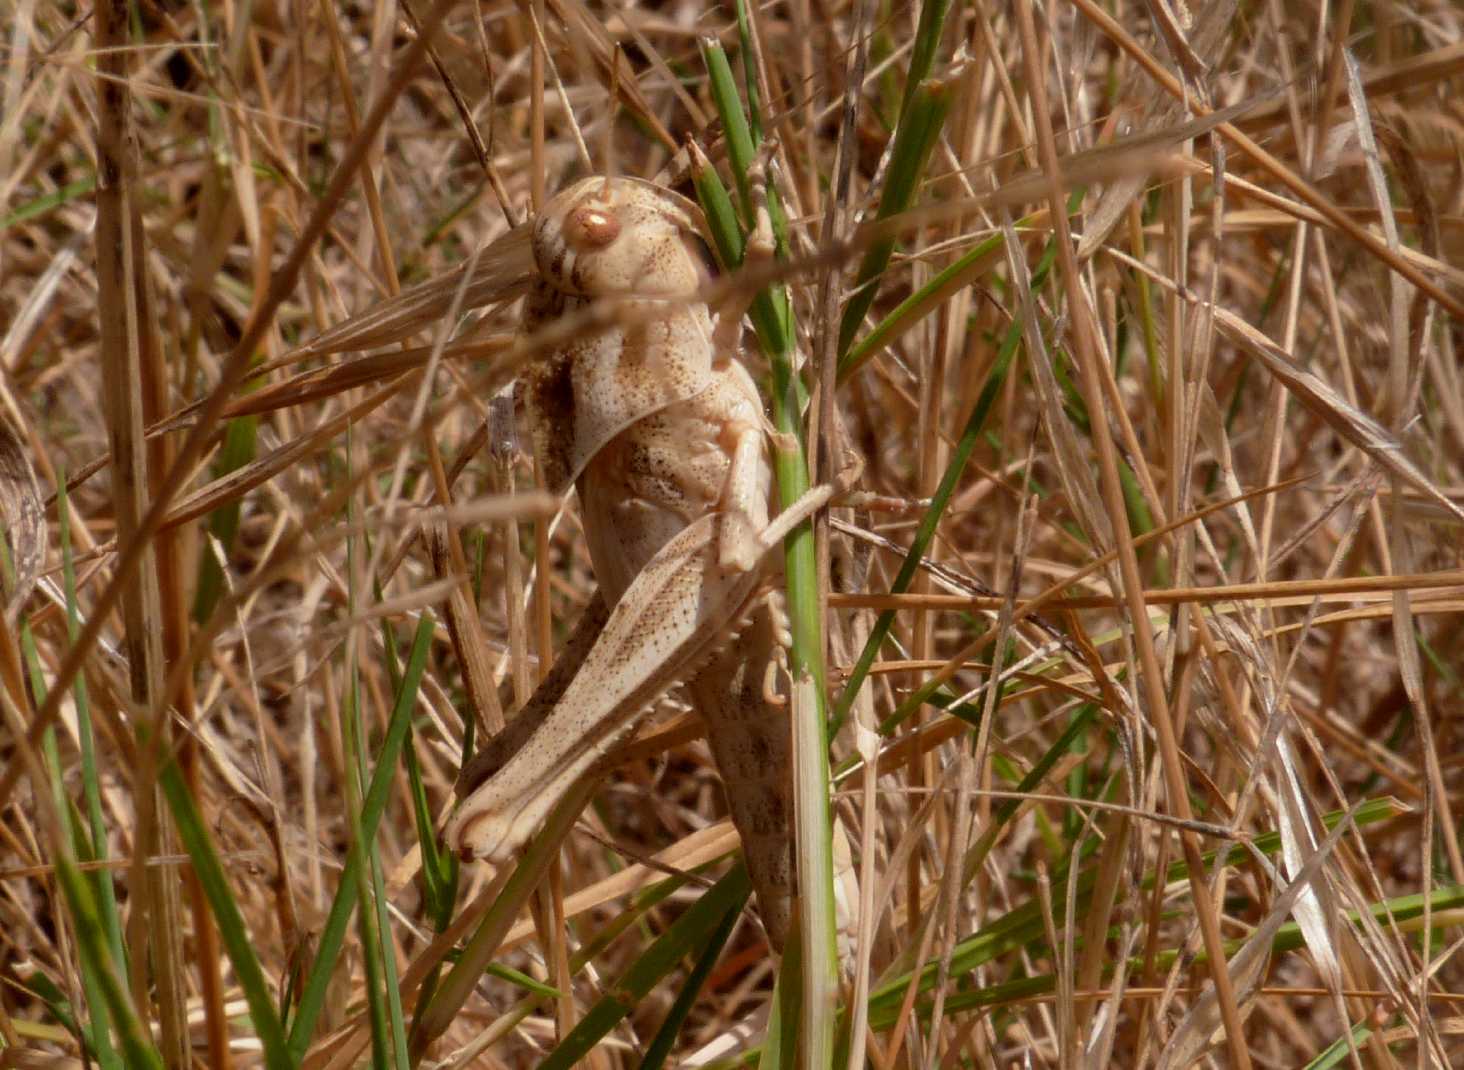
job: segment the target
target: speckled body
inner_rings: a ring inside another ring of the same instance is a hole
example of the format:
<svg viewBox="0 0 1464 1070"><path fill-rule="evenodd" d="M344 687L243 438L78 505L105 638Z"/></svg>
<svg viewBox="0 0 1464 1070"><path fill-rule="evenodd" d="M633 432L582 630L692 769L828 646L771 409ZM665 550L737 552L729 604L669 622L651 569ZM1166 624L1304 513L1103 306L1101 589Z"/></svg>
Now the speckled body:
<svg viewBox="0 0 1464 1070"><path fill-rule="evenodd" d="M695 298L713 270L696 207L666 190L634 179L585 179L550 202L535 229L534 250L540 277L527 306L526 330L602 296L624 294L665 307L647 323L578 340L538 366L526 389L537 448L550 486L560 489L573 479L579 492L592 562L606 603L613 606L653 556L676 535L708 513L724 513L721 559L735 568L743 542L767 525L772 478L761 403L755 384L736 356L737 323L720 333L709 309ZM794 880L791 852L791 738L787 706L768 694L787 639L778 584L760 581L741 614L742 628L716 647L687 682L687 691L704 719L769 937L780 951L788 931Z"/></svg>

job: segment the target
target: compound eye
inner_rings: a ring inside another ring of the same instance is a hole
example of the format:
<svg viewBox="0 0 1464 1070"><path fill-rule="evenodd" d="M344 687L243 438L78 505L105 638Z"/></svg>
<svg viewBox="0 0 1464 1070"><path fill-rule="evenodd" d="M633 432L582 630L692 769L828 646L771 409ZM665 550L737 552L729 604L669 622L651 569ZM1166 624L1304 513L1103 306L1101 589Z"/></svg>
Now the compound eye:
<svg viewBox="0 0 1464 1070"><path fill-rule="evenodd" d="M620 220L609 210L590 204L576 209L566 221L566 236L575 248L603 248L613 242L621 232Z"/></svg>

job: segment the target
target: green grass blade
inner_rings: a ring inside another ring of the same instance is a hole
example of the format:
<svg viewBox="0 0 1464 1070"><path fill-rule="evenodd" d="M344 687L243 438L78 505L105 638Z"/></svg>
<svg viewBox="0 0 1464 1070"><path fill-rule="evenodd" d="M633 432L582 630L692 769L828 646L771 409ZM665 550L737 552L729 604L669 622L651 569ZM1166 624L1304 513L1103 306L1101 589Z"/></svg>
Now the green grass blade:
<svg viewBox="0 0 1464 1070"><path fill-rule="evenodd" d="M787 607L792 641L789 652L789 673L796 683L794 790L802 816L794 835L805 920L799 926L803 967L798 990L818 995L815 1006L802 1011L800 1037L806 1051L827 1052L832 1042L838 969L835 935L832 848L828 805L830 786L827 750L823 638L813 524L804 522L784 542ZM796 336L787 288L778 284L758 294L750 311L759 342L769 362L771 380L768 391L774 428L780 433L772 457L781 507L787 509L807 491L811 484L804 444L803 412L807 396L794 364ZM749 221L753 216L749 173L755 148L724 54L715 43L704 43L703 52L711 77L713 98L728 135L729 158ZM703 205L713 226L726 225L725 212L712 189L713 204ZM779 232L780 212L770 183L767 201L776 239ZM719 247L734 248L736 239L713 235Z"/></svg>
<svg viewBox="0 0 1464 1070"><path fill-rule="evenodd" d="M1048 993L1055 989L1055 979L1050 973L984 989L974 989L952 993L946 999L946 1011L954 1013ZM1369 914L1379 922L1390 916L1396 921L1412 921L1423 914L1423 895L1411 895L1383 901L1369 906ZM1274 955L1305 949L1305 939L1299 925L1292 922L1281 926L1272 939L1270 953ZM1434 891L1432 907L1435 911L1456 909L1464 905L1464 886L1444 886ZM898 1001L891 1001L876 1015L872 1010L870 1020L872 1027L886 1027L892 1023L899 1010ZM1168 971L1184 952L1180 949L1167 949L1156 955L1155 964L1160 971ZM1236 953L1244 943L1244 937L1225 941L1226 955ZM1201 966L1209 960L1207 954L1200 952L1187 959L1190 966ZM1143 969L1142 956L1136 956L1127 963L1130 970ZM1346 919L1355 926L1359 923L1358 912L1348 910ZM926 1011L926 1006L919 1003L919 1011ZM1112 969L1105 971L1105 977L1112 974Z"/></svg>
<svg viewBox="0 0 1464 1070"><path fill-rule="evenodd" d="M926 0L921 9L916 31L916 35L906 76L906 86L901 105L900 119L902 123L912 104L919 86L930 76L943 33L951 0Z"/></svg>
<svg viewBox="0 0 1464 1070"><path fill-rule="evenodd" d="M368 1022L370 1030L372 1063L373 1070L386 1070L390 1041L387 1009L383 998L382 937L374 907L379 901L373 894L373 861L361 847L359 837L359 820L352 822L351 843L348 853L355 881L357 898L369 907L358 912L356 919L361 949ZM356 812L350 805L351 800L348 788L348 813ZM354 706L354 701L347 701L344 711ZM343 711L343 716L351 716Z"/></svg>
<svg viewBox="0 0 1464 1070"><path fill-rule="evenodd" d="M941 308L954 293L987 272L996 261L1004 245L1004 235L997 234L981 242L934 276L902 302L872 330L851 347L837 372L840 384L855 374L871 359L926 316ZM1032 222L1030 215L1019 222L1018 227Z"/></svg>
<svg viewBox="0 0 1464 1070"><path fill-rule="evenodd" d="M907 589L927 551L947 505L981 436L986 421L999 395L1021 339L1020 328L1014 324L1009 330L989 374L930 504L921 520L906 556L891 587L891 593L901 593ZM894 622L895 612L887 609L879 614L836 705L831 732L837 732L844 722L856 696Z"/></svg>
<svg viewBox="0 0 1464 1070"><path fill-rule="evenodd" d="M90 960L94 965L95 977L118 1033L125 1064L130 1070L162 1070L162 1059L134 1009L129 992L117 971L92 891L92 886L64 847L56 862L56 874L69 906L83 961Z"/></svg>
<svg viewBox="0 0 1464 1070"><path fill-rule="evenodd" d="M72 687L72 697L76 712L84 801L94 855L92 861L106 862L107 827L102 808L100 784L97 768L94 731L85 676L79 673ZM80 631L79 610L76 595L76 576L70 538L69 498L65 473L62 469L57 476L58 527L62 558L62 583L66 603L68 640L74 643ZM103 865L91 876L103 928L113 961L125 972L128 967L111 871Z"/></svg>
<svg viewBox="0 0 1464 1070"><path fill-rule="evenodd" d="M421 860L418 876L424 907L435 932L440 934L450 925L455 908L459 884L460 862L455 854L443 849L435 830L432 814L415 749L415 735L409 731L404 752L405 761ZM423 980L419 997L420 1001L430 1000L440 978L440 962ZM468 718L464 741L464 753L470 753L473 719Z"/></svg>
<svg viewBox="0 0 1464 1070"><path fill-rule="evenodd" d="M230 420L214 471L215 479L250 464L255 457L258 416L248 415ZM194 620L201 623L209 619L225 587L223 570L216 555L207 546L200 555L193 610ZM208 532L226 551L231 547L238 529L242 502L236 499L214 510L209 516ZM245 380L252 385L257 385L257 381Z"/></svg>
<svg viewBox="0 0 1464 1070"><path fill-rule="evenodd" d="M409 1070L406 1027L401 999L400 984L393 943L390 937L390 921L384 875L379 854L374 848L370 853L371 891L376 914L374 927L379 937L378 952L380 960L384 1004L389 1025L390 1057L396 1070Z"/></svg>
<svg viewBox="0 0 1464 1070"><path fill-rule="evenodd" d="M386 734L383 740L361 810L360 829L363 837L374 837L386 804L396 763L405 738L427 660L433 629L432 619L424 614L418 625ZM349 856L318 943L314 960L290 1029L289 1044L291 1055L296 1059L303 1057L324 1003L333 970L340 953L349 921L357 901L355 861Z"/></svg>
<svg viewBox="0 0 1464 1070"><path fill-rule="evenodd" d="M92 1050L91 1029L78 1022L70 998L45 974L34 969L27 977L12 977L11 982L16 989L36 999L44 1005L47 1011L70 1037L81 1042L90 1054ZM86 999L91 1000L92 996L89 992Z"/></svg>
<svg viewBox="0 0 1464 1070"><path fill-rule="evenodd" d="M747 171L754 159L756 148L752 131L742 104L731 66L719 42L711 38L702 41L702 57L707 70L711 95L723 125L728 157L737 186L742 213L741 220L744 228L750 227L753 219L753 202L752 191L747 179Z"/></svg>
<svg viewBox="0 0 1464 1070"><path fill-rule="evenodd" d="M1055 766L1087 729L1097 715L1098 708L1090 704L1083 707L1074 715L1065 731L1047 750L1012 790L1018 794L1035 791ZM1020 805L1020 799L1012 798L1004 801L996 808L990 825L966 853L962 863L962 888L971 882L1005 827L1015 815ZM876 996L886 990L889 975L902 975L906 983L914 963L915 946L910 946L885 971L886 977L875 990Z"/></svg>
<svg viewBox="0 0 1464 1070"><path fill-rule="evenodd" d="M495 963L488 966L484 972L521 988L527 992L544 998L555 999L560 998L563 994L558 988L538 981L526 974L505 965Z"/></svg>
<svg viewBox="0 0 1464 1070"><path fill-rule="evenodd" d="M742 209L740 229L750 229L754 223L754 197L749 173L756 158L757 142L741 103L729 62L719 44L709 39L703 42L703 53L714 103L723 122L727 140L728 158ZM762 344L770 359L790 363L795 346L791 303L786 286L775 285L759 294L750 312ZM773 233L776 256L787 257L787 224L776 189L770 182L766 190L768 211ZM741 251L725 261L731 269L741 266ZM777 384L780 391L788 388L785 375ZM735 246L742 248L740 234ZM775 381L779 378L775 366Z"/></svg>
<svg viewBox="0 0 1464 1070"><path fill-rule="evenodd" d="M400 1033L392 1034L387 994L389 984L387 959L391 956L389 926L382 923L384 911L383 894L379 878L379 856L374 835L368 838L362 830L363 785L367 779L366 732L361 706L359 643L346 644L346 699L341 703L338 729L344 764L344 811L348 833L348 858L362 908L356 915L364 973L364 989L371 1040L372 1070L385 1070L395 1064L395 1047L401 1043ZM353 536L346 541L347 613L352 620L358 617L362 578L359 564L362 540ZM353 527L359 523L359 504L354 495L347 503L347 517ZM352 456L351 444L356 432L353 427L347 431L346 457Z"/></svg>
<svg viewBox="0 0 1464 1070"><path fill-rule="evenodd" d="M801 999L801 947L795 942L786 951L771 994L770 1011L765 1040L758 1057L758 1070L795 1070L797 1063L798 1039Z"/></svg>
<svg viewBox="0 0 1464 1070"><path fill-rule="evenodd" d="M1046 937L1040 903L1032 896L1020 906L991 921L969 937L957 944L951 959L950 976L965 974L1007 953ZM1202 856L1207 870L1225 850L1225 865L1238 865L1250 859L1253 850L1271 856L1281 849L1280 833L1270 833L1253 839L1249 847L1237 846L1213 850ZM876 1012L897 1011L912 972L906 969L897 976L886 978L870 997L871 1023ZM1401 811L1392 799L1375 799L1352 810L1352 820L1358 827L1397 818ZM1056 867L1049 880L1054 893L1053 910L1060 915L1066 906L1067 867ZM1082 916L1098 875L1091 867L1078 875L1076 888L1078 916ZM1422 910L1422 897L1406 897L1390 902L1398 921L1419 915ZM927 991L936 983L939 963L929 960L921 966L920 992ZM1187 878L1188 868L1184 862L1172 863L1164 875L1166 884ZM1340 810L1324 815L1322 824L1330 830L1349 813ZM1152 889L1156 877L1151 871L1139 884L1140 890ZM1454 900L1452 891L1446 900L1435 899L1435 907ZM948 1009L955 1009L955 1004L947 1002ZM1284 925L1278 933L1290 931Z"/></svg>
<svg viewBox="0 0 1464 1070"><path fill-rule="evenodd" d="M729 272L741 265L744 255L745 241L735 208L725 187L715 169L702 157L694 162L692 170L692 182L710 230L722 266Z"/></svg>
<svg viewBox="0 0 1464 1070"><path fill-rule="evenodd" d="M1019 794L1033 792L1043 783L1051 771L1063 757L1071 751L1097 716L1098 706L1085 703L1072 717L1066 730L1044 753L1013 790ZM963 886L971 881L999 837L1001 831L1016 813L1020 805L1020 799L1006 799L996 808L989 826L967 852L963 864Z"/></svg>
<svg viewBox="0 0 1464 1070"><path fill-rule="evenodd" d="M121 1065L111 1039L109 1014L100 974L107 966L90 955L87 944L82 944L80 960L82 986L91 1015L90 1029L85 1029L98 1062L107 1070ZM63 826L61 832L70 845L75 857L84 859L94 857L95 853L65 791L55 729L48 726L42 738L42 755L50 780L50 790ZM33 634L23 617L20 624L19 638L34 694L39 698L45 695L45 680ZM57 989L54 996L38 993L49 1003L56 1004L52 1009L58 1020L76 1035L81 1036L84 1031L60 1005L65 996ZM3 559L9 588L9 556L4 541L0 538L0 555ZM40 975L45 984L50 985L49 978Z"/></svg>
<svg viewBox="0 0 1464 1070"><path fill-rule="evenodd" d="M1372 1019L1368 1017L1354 1025L1347 1036L1339 1037L1324 1050L1306 1064L1303 1070L1330 1070L1349 1061L1351 1051L1365 1043L1373 1034L1376 1028Z"/></svg>
<svg viewBox="0 0 1464 1070"><path fill-rule="evenodd" d="M85 198L96 192L96 177L88 177L68 184L51 192L35 198L21 205L0 219L0 233L16 225L36 219L55 209L73 201Z"/></svg>
<svg viewBox="0 0 1464 1070"><path fill-rule="evenodd" d="M750 229L754 221L754 197L749 175L762 134L756 125L756 100L752 101L753 115L751 121L743 106L731 66L721 45L715 39L705 39L702 45L702 54L709 78L709 86L715 105L724 125L729 163L738 190L742 227ZM785 254L786 226L775 190L768 189L768 206L779 254ZM751 58L749 54L745 58L748 65L747 85L752 85ZM739 3L739 19L744 14Z"/></svg>
<svg viewBox="0 0 1464 1070"><path fill-rule="evenodd" d="M396 1070L408 1070L407 1035L401 999L400 983L391 932L384 875L379 855L373 840L369 854L371 882L371 899L376 911L375 929L378 934L385 934L379 945L380 967L386 1011L390 1027L391 1060ZM425 797L417 764L409 718L403 756L410 784L422 792L423 799L413 794L415 824L423 852L436 847L436 836L429 820L424 827L420 816ZM401 686L395 632L384 618L381 623L383 658L394 694ZM380 584L376 581L373 594L379 602L382 598ZM363 755L361 770L364 777L366 767Z"/></svg>
<svg viewBox="0 0 1464 1070"><path fill-rule="evenodd" d="M931 153L937 143L952 100L953 88L944 81L930 80L919 84L910 100L897 129L878 209L875 220L885 220L904 212L909 208L924 177ZM880 279L887 266L895 246L895 237L877 239L866 251L856 277L856 288L845 309L839 335L840 372L844 372L855 337L878 292Z"/></svg>
<svg viewBox="0 0 1464 1070"><path fill-rule="evenodd" d="M742 904L738 903L728 909L702 949L690 974L678 993L675 1001L648 1048L640 1064L640 1070L660 1070L671 1051L676 1038L723 949L741 912Z"/></svg>
<svg viewBox="0 0 1464 1070"><path fill-rule="evenodd" d="M735 10L739 41L743 62L743 81L751 138L756 143L762 141L761 118L761 102L756 69L756 52L753 41L750 21L745 0L736 0Z"/></svg>
<svg viewBox="0 0 1464 1070"><path fill-rule="evenodd" d="M269 987L259 963L251 939L207 830L196 807L177 762L170 758L160 770L159 782L172 813L181 843L189 857L212 911L238 983L243 992L257 1036L263 1047L265 1063L271 1070L283 1070L296 1065L286 1046L284 1032Z"/></svg>
<svg viewBox="0 0 1464 1070"><path fill-rule="evenodd" d="M410 1032L409 1047L413 1065L420 1061L430 1044L448 1028L473 990L518 915L552 863L558 858L560 846L586 803L596 783L593 777L576 784L553 809L539 834L532 838L472 936L459 954L457 961L430 1000L421 1002Z"/></svg>
<svg viewBox="0 0 1464 1070"><path fill-rule="evenodd" d="M617 915L585 941L570 959L571 972L576 975L590 962L599 956L628 929L636 925L645 914L685 885L686 877L674 876L653 884L633 897L631 906ZM560 991L552 986L539 983L517 971L498 963L488 963L482 972L498 977L525 989L530 994L502 1016L500 1024L516 1025L531 1013L546 999L558 998ZM520 898L517 907L509 906L502 911L511 923L512 913L523 905ZM425 992L425 981L423 992L418 1002L424 1006L434 999ZM551 861L555 856L555 850L544 851L544 859ZM499 902L505 902L513 898L507 888ZM491 918L485 918L484 927L491 924ZM495 904L492 913L499 912L499 904ZM526 864L533 865L532 858L526 858ZM568 820L573 821L575 815L569 812ZM465 973L464 980L471 983L471 978Z"/></svg>
<svg viewBox="0 0 1464 1070"><path fill-rule="evenodd" d="M440 933L450 925L456 901L460 866L457 855L443 849L436 832L434 815L423 779L415 745L415 734L410 721L402 754L411 800L421 862L418 875L426 910L436 932ZM390 622L383 618L380 629L387 676L394 693L399 692L402 683L396 634ZM466 720L463 747L463 762L473 753L474 719ZM377 582L374 596L381 601L385 596Z"/></svg>
<svg viewBox="0 0 1464 1070"><path fill-rule="evenodd" d="M1006 333L994 363L930 504L921 520L906 556L891 587L891 593L902 593L907 589L927 551L950 499L978 442L1008 373L1022 336L1020 325L1014 321ZM879 614L836 705L831 732L836 732L843 723L894 621L895 611L884 611ZM1033 275L1034 286L1047 275L1056 259L1056 246L1049 242ZM1081 203L1082 191L1077 189L1068 203L1072 211Z"/></svg>
<svg viewBox="0 0 1464 1070"><path fill-rule="evenodd" d="M677 967L687 955L699 953L710 945L729 913L735 917L750 894L751 889L745 867L739 863L701 897L659 937L622 975L540 1065L540 1070L568 1070L579 1063L595 1045L643 1000L666 974Z"/></svg>
<svg viewBox="0 0 1464 1070"><path fill-rule="evenodd" d="M108 945L109 955L99 957L91 941L79 940L81 982L91 1015L90 1027L83 1030L69 1010L69 1000L43 975L39 976L44 990L35 993L71 1033L83 1039L105 1070L121 1065L111 1038L107 991L104 976L121 959L119 953ZM55 727L47 727L41 739L42 760L49 782L48 786L61 826L58 833L64 841L56 846L69 866L74 858L94 858L96 853L65 790ZM23 662L30 679L30 690L38 701L46 695L47 685L37 646L27 618L20 616L18 640ZM105 917L95 898L72 902L73 921L80 925L83 920L75 916L79 909L93 913L85 922L105 931ZM0 536L0 572L4 572L4 590L16 589L9 542ZM69 564L69 543L65 557ZM109 880L104 871L98 875Z"/></svg>
<svg viewBox="0 0 1464 1070"><path fill-rule="evenodd" d="M450 924L457 896L460 868L458 857L450 851L444 850L436 834L432 812L415 748L415 735L409 731L404 752L404 758L413 805L414 824L417 832L421 859L420 879L425 909L435 931L442 933Z"/></svg>

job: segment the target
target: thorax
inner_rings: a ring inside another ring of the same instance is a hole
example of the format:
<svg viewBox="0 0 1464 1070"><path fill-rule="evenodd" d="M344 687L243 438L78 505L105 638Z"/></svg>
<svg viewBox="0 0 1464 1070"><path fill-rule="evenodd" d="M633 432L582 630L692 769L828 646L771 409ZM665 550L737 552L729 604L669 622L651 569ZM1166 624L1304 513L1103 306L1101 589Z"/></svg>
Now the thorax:
<svg viewBox="0 0 1464 1070"><path fill-rule="evenodd" d="M618 434L590 460L577 482L589 546L597 577L613 602L634 577L668 540L696 519L723 506L737 433L762 422L760 401L754 383L740 363L730 360L716 362L709 387L683 401L676 402L640 419ZM768 465L758 466L763 479L757 498L760 515L752 518L758 526L767 523L766 504L771 489Z"/></svg>

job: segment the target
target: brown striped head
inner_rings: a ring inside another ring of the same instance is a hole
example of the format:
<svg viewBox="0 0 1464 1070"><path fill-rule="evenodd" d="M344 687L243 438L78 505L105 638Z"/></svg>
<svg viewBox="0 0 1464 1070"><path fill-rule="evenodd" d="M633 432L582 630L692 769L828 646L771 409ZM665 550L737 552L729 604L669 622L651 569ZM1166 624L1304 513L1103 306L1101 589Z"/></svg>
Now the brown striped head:
<svg viewBox="0 0 1464 1070"><path fill-rule="evenodd" d="M625 294L653 297L693 297L717 271L703 234L703 216L695 204L672 192L641 179L588 177L552 198L534 223L533 250L540 277L562 293L586 297Z"/></svg>

